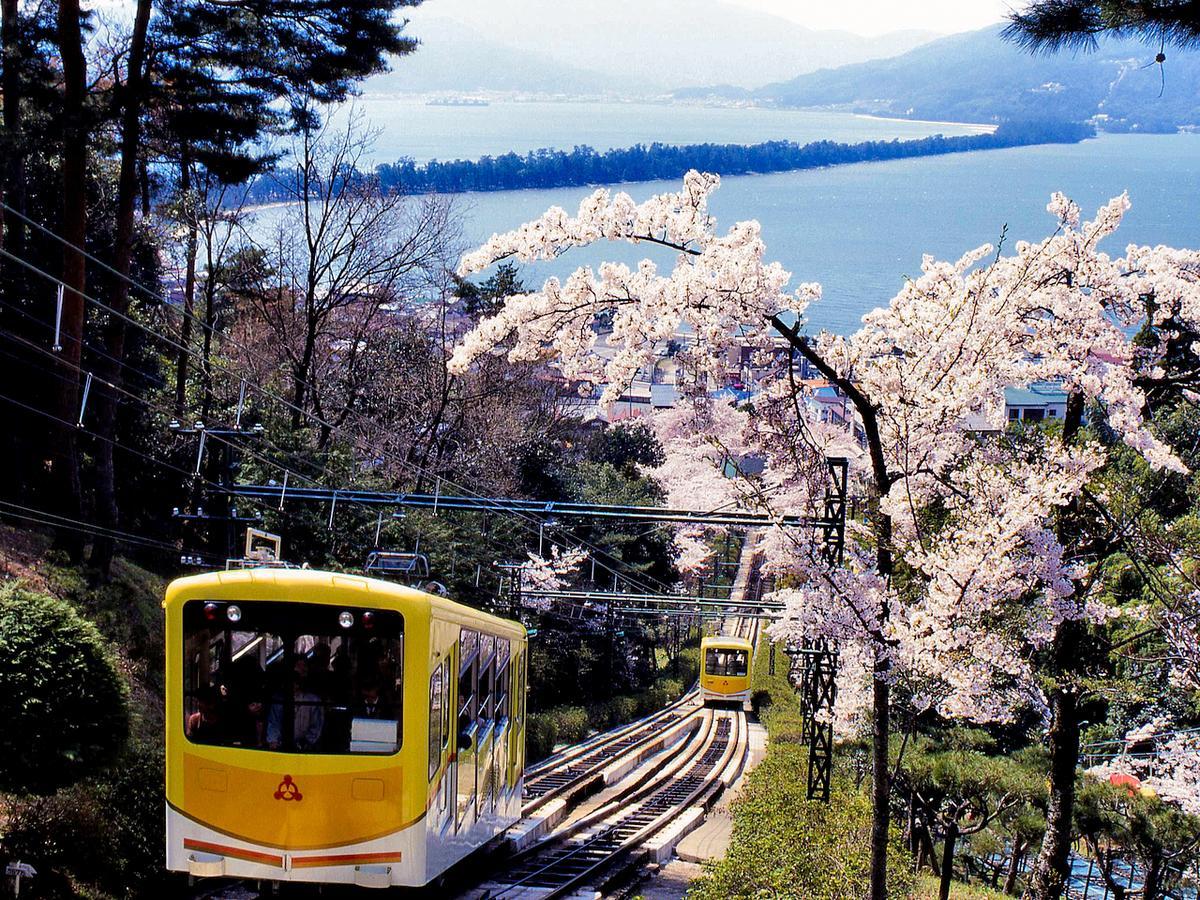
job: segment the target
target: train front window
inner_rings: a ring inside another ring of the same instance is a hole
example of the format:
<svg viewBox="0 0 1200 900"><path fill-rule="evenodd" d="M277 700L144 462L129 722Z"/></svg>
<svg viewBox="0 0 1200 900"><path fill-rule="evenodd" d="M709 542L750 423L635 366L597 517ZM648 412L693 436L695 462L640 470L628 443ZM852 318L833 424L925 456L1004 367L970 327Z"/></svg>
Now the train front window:
<svg viewBox="0 0 1200 900"><path fill-rule="evenodd" d="M731 677L746 676L748 663L748 651L737 649L728 649L711 647L706 650L705 671L708 675Z"/></svg>
<svg viewBox="0 0 1200 900"><path fill-rule="evenodd" d="M185 735L193 743L284 752L319 754L393 754L400 748L403 657L403 616L396 611L318 604L265 601L194 601L183 605L183 701Z"/></svg>

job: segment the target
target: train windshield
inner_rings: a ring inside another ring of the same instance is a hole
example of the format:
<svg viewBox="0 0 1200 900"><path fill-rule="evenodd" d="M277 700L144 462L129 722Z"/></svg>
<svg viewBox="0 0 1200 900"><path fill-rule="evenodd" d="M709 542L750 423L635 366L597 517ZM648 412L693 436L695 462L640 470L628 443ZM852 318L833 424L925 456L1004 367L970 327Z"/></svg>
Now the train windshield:
<svg viewBox="0 0 1200 900"><path fill-rule="evenodd" d="M403 657L403 616L397 611L319 604L267 601L222 602L194 600L183 605L183 702L185 734L192 743L310 754L393 754L400 748Z"/></svg>
<svg viewBox="0 0 1200 900"><path fill-rule="evenodd" d="M747 650L710 647L706 651L705 670L706 674L720 676L743 676L747 675L748 659L748 654Z"/></svg>

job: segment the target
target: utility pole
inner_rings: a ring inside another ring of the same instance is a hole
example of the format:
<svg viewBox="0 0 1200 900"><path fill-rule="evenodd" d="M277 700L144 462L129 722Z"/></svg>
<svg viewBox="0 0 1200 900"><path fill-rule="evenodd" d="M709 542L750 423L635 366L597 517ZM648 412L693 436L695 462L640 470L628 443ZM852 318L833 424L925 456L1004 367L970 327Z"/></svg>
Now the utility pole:
<svg viewBox="0 0 1200 900"><path fill-rule="evenodd" d="M242 527L259 523L262 517L241 515L233 503L236 474L241 465L234 440L261 436L264 430L261 423L244 430L239 425L232 428L209 427L198 420L188 427L173 419L167 427L175 434L197 436L197 451L194 475L193 506L191 513L174 507L173 517L182 522L191 522L205 528L209 552L221 560L233 559ZM207 490L206 483L216 483L217 490ZM209 446L209 438L215 439L216 446Z"/></svg>

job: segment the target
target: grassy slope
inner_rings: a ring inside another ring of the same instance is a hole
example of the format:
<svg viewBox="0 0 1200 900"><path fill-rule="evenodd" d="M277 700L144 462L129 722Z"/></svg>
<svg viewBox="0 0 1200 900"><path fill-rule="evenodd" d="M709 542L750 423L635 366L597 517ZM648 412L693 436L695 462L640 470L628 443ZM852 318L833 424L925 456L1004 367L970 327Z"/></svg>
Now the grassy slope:
<svg viewBox="0 0 1200 900"><path fill-rule="evenodd" d="M980 885L969 885L955 880L951 886L950 896L951 900L998 900L1003 897L1012 900L1010 896L998 891ZM922 875L919 879L912 900L936 900L939 886L938 879L931 875Z"/></svg>
<svg viewBox="0 0 1200 900"><path fill-rule="evenodd" d="M768 644L763 641L756 656L753 689L766 699L760 715L771 737L766 756L750 775L744 790L733 806L734 830L730 851L724 860L708 866L705 875L692 886L688 896L694 900L724 900L763 896L825 900L857 900L866 894L869 859L869 800L845 773L836 773L833 796L829 805L806 799L807 748L799 743L800 715L794 691L787 680L787 657L778 651L776 675L768 674ZM913 885L905 856L897 847L890 864L891 896L908 896Z"/></svg>

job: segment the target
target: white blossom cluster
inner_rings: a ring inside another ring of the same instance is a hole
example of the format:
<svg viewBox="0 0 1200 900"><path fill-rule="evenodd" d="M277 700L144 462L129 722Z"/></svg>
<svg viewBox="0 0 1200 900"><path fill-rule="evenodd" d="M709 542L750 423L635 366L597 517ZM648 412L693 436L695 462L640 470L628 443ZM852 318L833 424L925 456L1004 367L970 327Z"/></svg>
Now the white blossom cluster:
<svg viewBox="0 0 1200 900"><path fill-rule="evenodd" d="M1173 608L1162 610L1159 616L1170 656L1169 660L1172 681L1183 689L1200 692L1200 589L1183 598Z"/></svg>
<svg viewBox="0 0 1200 900"><path fill-rule="evenodd" d="M549 557L543 557L531 552L527 555L529 560L520 567L520 582L523 589L552 591L564 589L569 581L589 556L582 548L572 548L564 551L554 544ZM544 598L523 598L523 604L536 609L547 609L550 605L550 601Z"/></svg>
<svg viewBox="0 0 1200 900"><path fill-rule="evenodd" d="M838 640L861 674L880 670L920 685L940 713L980 721L1008 721L1021 709L1046 707L1029 659L1068 620L1104 621L1112 611L1081 590L1082 562L1068 558L1052 528L1056 511L1076 499L1106 458L1102 446L1079 439L1068 449L1046 432L1006 435L1005 389L1041 382L1057 383L1083 408L1102 411L1106 424L1155 468L1182 472L1183 464L1146 424L1140 377L1162 375L1158 361L1165 349L1137 346L1131 336L1148 319L1170 340L1173 324L1200 325L1200 254L1163 247L1131 247L1114 259L1096 247L1118 227L1130 201L1122 194L1084 222L1077 205L1056 193L1048 205L1057 227L1043 242L979 247L952 263L925 258L919 277L907 281L888 305L868 314L854 335L817 335L808 346L812 354L858 389L874 411L884 458L869 460L844 428L829 425L786 365L763 385L748 414L709 403L669 411L657 425L669 459L654 475L665 483L672 503L810 514L822 502L825 455L849 456L857 478L886 476L880 511L891 519L893 556L913 574L900 586L876 573L870 533L850 531L844 565L830 566L811 533L775 528L762 544L769 570L787 578L785 616L772 632L778 637L823 636ZM720 237L706 204L719 179L690 171L681 189L637 204L627 195L597 191L571 216L558 208L465 256L459 272L472 274L503 258L544 259L602 240L661 243L679 251L674 267L662 273L652 262L579 269L564 282L551 278L540 291L513 298L464 338L450 362L460 372L482 355L504 349L513 360L552 359L566 378L602 385L611 400L655 357L657 347L685 329L693 339L685 361L700 385L723 369L723 352L736 340L770 347L772 317L801 318L821 288L808 283L788 293L789 273L767 260L758 223L742 221ZM724 449L737 442L766 458L766 472L746 487L726 478ZM704 564L703 534L680 534L681 566ZM855 721L853 705L869 696L849 679L840 699L839 721ZM612 316L606 355L597 352L596 320Z"/></svg>
<svg viewBox="0 0 1200 900"><path fill-rule="evenodd" d="M558 206L512 232L493 236L484 246L462 258L459 275L473 274L502 259L514 257L523 261L551 259L572 248L602 240L657 243L679 251L673 268L664 274L648 258L632 268L622 264L603 264L597 272L581 266L563 282L551 277L539 291L511 298L497 314L481 322L456 349L449 363L452 371L461 373L478 357L504 344L511 361L553 359L566 379L604 387L602 403L616 400L641 369L655 362L658 347L682 332L688 333L687 368L698 380L717 373L714 362L738 335L753 338L767 334L766 318L782 309L800 314L819 293L817 285L804 285L792 295L784 293L791 275L777 263L763 262L765 248L757 221L740 222L721 237L707 211L707 197L720 184L717 176L690 171L680 192L658 195L638 205L624 191L613 196L603 189L586 198L573 218ZM593 326L604 316L611 316L610 357L596 352L597 332Z"/></svg>

